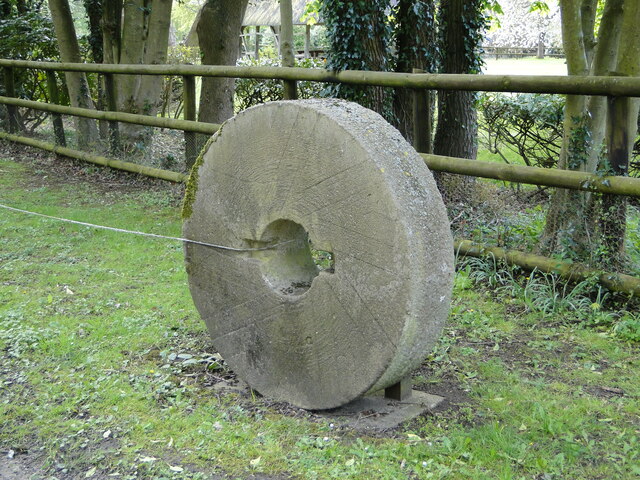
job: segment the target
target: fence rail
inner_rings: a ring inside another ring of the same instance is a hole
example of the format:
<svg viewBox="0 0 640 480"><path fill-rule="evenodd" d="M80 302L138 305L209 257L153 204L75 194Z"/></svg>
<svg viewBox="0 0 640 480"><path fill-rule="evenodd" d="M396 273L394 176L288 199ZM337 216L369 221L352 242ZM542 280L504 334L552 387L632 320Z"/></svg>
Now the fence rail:
<svg viewBox="0 0 640 480"><path fill-rule="evenodd" d="M547 57L564 58L565 56L564 50L552 47L545 47L541 48L537 47L508 47L482 46L483 56L493 56L497 59L500 57L535 57L542 58Z"/></svg>
<svg viewBox="0 0 640 480"><path fill-rule="evenodd" d="M123 122L163 128L171 128L185 131L185 136L196 133L213 134L220 125L195 122L193 77L223 77L340 83L414 89L417 98L424 98L424 90L459 90L607 96L611 98L640 97L640 77L599 77L471 75L345 71L340 72L288 67L251 67L172 65L120 65L38 62L0 59L0 66L5 68L5 85L12 80L14 68L30 68L51 71L98 73L110 78L115 74L164 75L182 76L186 80L185 97L193 111L187 120L160 118L113 111L97 111L18 99L11 96L0 96L0 103L12 108L21 107L42 110L58 115L70 115L114 122ZM629 196L640 197L640 179L621 176L602 176L575 171L500 164L420 153L431 170L513 182ZM640 293L640 279L626 275L593 270L583 266L544 257L475 244L464 240L456 241L457 251L462 255L490 256L527 269L538 268L573 280L595 276L604 285L612 290L635 294ZM184 182L188 176L184 174L111 159L11 133L0 132L0 138L36 147L70 157L102 165L176 182ZM427 110L418 108L414 112L424 114ZM187 157L195 155L187 151Z"/></svg>
<svg viewBox="0 0 640 480"><path fill-rule="evenodd" d="M537 167L503 164L420 153L430 169L442 172L494 179L511 182L629 196L640 197L640 178L613 176L603 176L574 171L541 168ZM219 129L219 124L155 117L118 112L104 111L64 106L0 96L0 104L12 105L55 113L102 120L116 121L155 127L175 129L191 132L211 135ZM12 134L11 139L16 142L20 138L29 139Z"/></svg>
<svg viewBox="0 0 640 480"><path fill-rule="evenodd" d="M54 104L27 100L10 97L0 96L0 104L4 104L65 115L69 115L100 120L121 122L146 126L173 129L211 135L219 129L221 125L209 123L187 120L176 119L157 117L113 111L107 111L65 106Z"/></svg>
<svg viewBox="0 0 640 480"><path fill-rule="evenodd" d="M165 75L264 79L335 83L417 89L510 92L640 97L640 77L604 76L535 76L513 75L492 75L405 73L361 71L346 71L336 72L326 70L295 67L253 67L190 65L134 65L110 64L59 63L0 59L0 67L11 68L29 68L47 70L110 74Z"/></svg>
<svg viewBox="0 0 640 480"><path fill-rule="evenodd" d="M188 175L168 170L161 169L113 159L106 157L85 152L27 137L1 132L0 133L0 139L7 140L37 148L64 156L81 160L91 163L147 176L177 183L186 182Z"/></svg>

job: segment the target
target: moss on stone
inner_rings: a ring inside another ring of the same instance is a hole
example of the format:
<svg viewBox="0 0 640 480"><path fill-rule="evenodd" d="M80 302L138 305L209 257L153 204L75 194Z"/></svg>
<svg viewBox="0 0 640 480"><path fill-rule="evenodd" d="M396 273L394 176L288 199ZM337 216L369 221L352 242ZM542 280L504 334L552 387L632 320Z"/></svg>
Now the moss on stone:
<svg viewBox="0 0 640 480"><path fill-rule="evenodd" d="M186 186L181 215L183 220L190 218L193 212L193 206L198 188L199 178L199 170L204 162L204 155L221 134L224 123L223 123L217 133L208 139L197 158L192 168L186 184Z"/></svg>

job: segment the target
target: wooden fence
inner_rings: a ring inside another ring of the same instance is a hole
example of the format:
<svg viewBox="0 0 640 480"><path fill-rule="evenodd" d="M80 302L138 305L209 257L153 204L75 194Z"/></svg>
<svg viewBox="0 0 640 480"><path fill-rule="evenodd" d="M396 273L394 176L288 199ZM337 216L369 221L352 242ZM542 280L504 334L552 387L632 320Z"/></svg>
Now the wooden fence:
<svg viewBox="0 0 640 480"><path fill-rule="evenodd" d="M515 58L532 57L543 58L547 57L558 58L566 58L563 49L547 47L507 47L483 46L481 48L485 57L494 57L496 60L502 58Z"/></svg>
<svg viewBox="0 0 640 480"><path fill-rule="evenodd" d="M595 77L472 75L349 71L335 72L323 70L287 67L236 67L232 66L80 64L25 61L0 59L0 65L4 70L5 86L8 96L0 96L0 104L6 104L9 112L9 133L0 132L0 138L36 147L66 156L176 182L184 182L187 176L183 174L111 159L68 148L63 143L63 136L56 135L57 145L18 135L15 123L11 121L13 109L21 107L43 110L55 116L64 114L109 121L113 127L119 122L183 130L187 139L198 133L213 135L220 125L196 122L195 76L284 80L290 84L297 81L311 81L414 89L414 124L423 125L430 112L426 105L426 90L453 90L538 93L606 96L615 101L625 97L640 97L640 77ZM114 102L110 102L111 111L99 111L17 99L13 87L14 68L40 69L46 72L52 99L56 98L54 72L70 71L103 74L108 91L115 74L164 75L182 76L184 80L184 120L161 118L130 114L115 111ZM415 145L429 167L437 171L515 182L636 197L640 197L640 179L621 176L602 176L575 171L500 164L433 155L424 151L424 129L416 129ZM475 244L467 241L457 241L456 247L460 253L475 256L489 255L526 268L536 267L574 280L594 275L611 290L640 295L640 279L630 276L598 271L552 259ZM193 161L197 152L187 151L188 164ZM612 128L627 128L621 124Z"/></svg>

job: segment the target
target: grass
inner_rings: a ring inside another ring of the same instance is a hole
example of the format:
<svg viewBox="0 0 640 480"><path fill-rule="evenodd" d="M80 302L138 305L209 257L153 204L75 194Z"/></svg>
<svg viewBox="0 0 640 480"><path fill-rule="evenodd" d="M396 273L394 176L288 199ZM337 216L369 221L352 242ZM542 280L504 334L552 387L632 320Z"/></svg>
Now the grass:
<svg viewBox="0 0 640 480"><path fill-rule="evenodd" d="M640 320L630 305L613 312L577 301L582 292L574 292L575 301L542 308L529 299L544 288L529 289L529 298L515 288L528 283L489 265L462 266L457 276L450 321L437 347L413 377L416 388L447 397L444 406L393 431L371 435L360 434L310 413L243 391L232 393L215 388L220 379L234 378L212 347L189 296L180 244L96 230L0 210L0 451L24 458L41 468L41 478L163 478L257 478L448 479L631 479L640 476L640 347L631 341L640 329ZM63 170L51 159L18 162L0 157L0 203L77 220L170 235L180 234L180 211L174 193L165 186L131 188L126 177L92 180L86 169Z"/></svg>

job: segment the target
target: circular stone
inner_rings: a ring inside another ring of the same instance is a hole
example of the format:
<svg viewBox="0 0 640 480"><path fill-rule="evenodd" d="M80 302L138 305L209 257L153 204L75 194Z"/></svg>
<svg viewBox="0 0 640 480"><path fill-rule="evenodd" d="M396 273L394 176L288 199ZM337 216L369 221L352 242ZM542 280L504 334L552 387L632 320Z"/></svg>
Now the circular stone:
<svg viewBox="0 0 640 480"><path fill-rule="evenodd" d="M448 313L453 277L453 244L446 212L431 174L416 151L378 114L353 103L333 99L271 103L246 110L224 124L215 135L192 171L185 199L183 227L185 238L243 249L282 244L273 249L243 252L224 251L189 243L184 244L191 295L210 332L214 345L233 371L261 394L308 409L326 409L340 406L368 392L395 384L421 363L437 339ZM334 269L319 271L311 257L309 242L318 250L333 253Z"/></svg>

